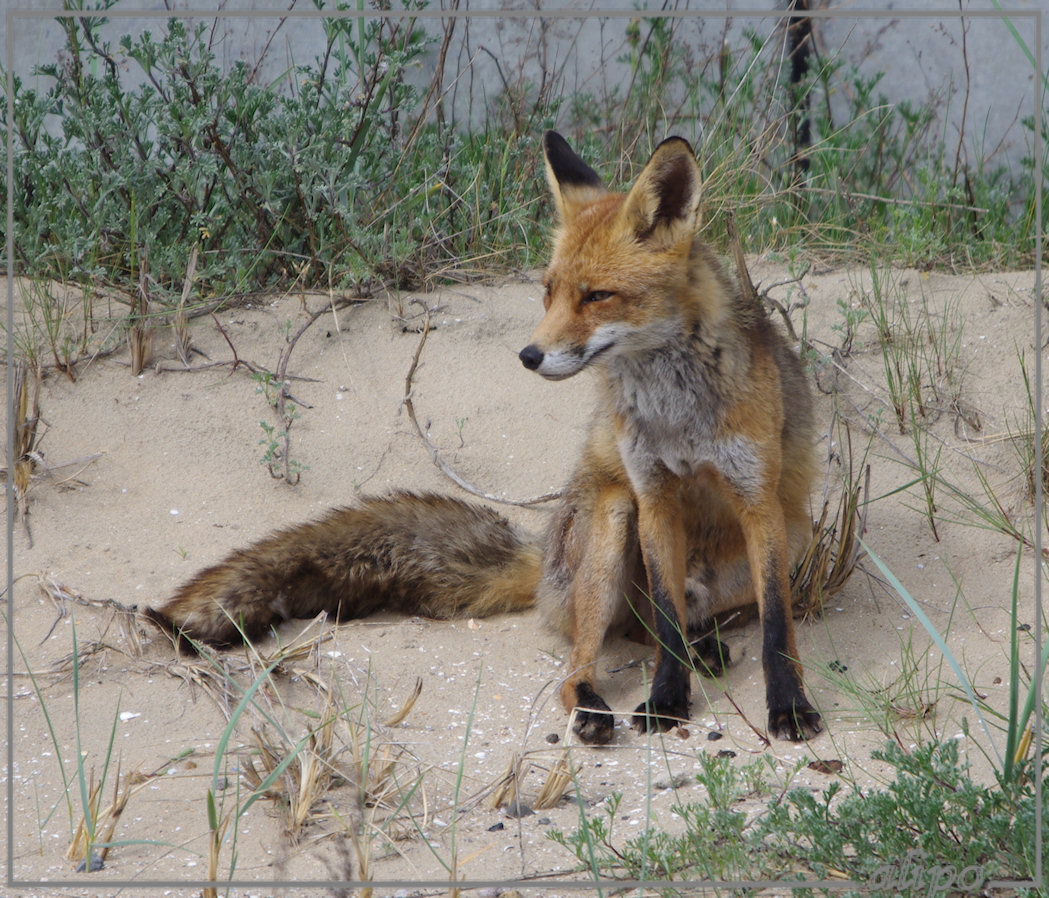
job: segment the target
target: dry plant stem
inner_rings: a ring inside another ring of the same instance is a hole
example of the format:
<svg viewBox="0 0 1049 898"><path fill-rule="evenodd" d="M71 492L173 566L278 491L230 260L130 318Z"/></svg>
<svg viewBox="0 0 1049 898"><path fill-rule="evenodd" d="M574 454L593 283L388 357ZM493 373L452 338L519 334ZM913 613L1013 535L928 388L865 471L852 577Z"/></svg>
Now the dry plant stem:
<svg viewBox="0 0 1049 898"><path fill-rule="evenodd" d="M533 805L534 810L544 810L556 806L562 799L566 790L570 786L581 769L581 765L570 766L568 750L566 745L550 770Z"/></svg>
<svg viewBox="0 0 1049 898"><path fill-rule="evenodd" d="M520 753L513 752L505 772L497 781L484 806L493 811L501 806L511 804L517 796L518 792L517 788L522 760Z"/></svg>
<svg viewBox="0 0 1049 898"><path fill-rule="evenodd" d="M851 432L846 429L843 462L847 465L848 475L843 485L834 519L828 528L827 521L830 509L829 503L825 498L818 522L814 526L813 535L805 554L792 574L793 610L797 617L820 613L825 600L843 588L855 570L863 551L858 541L866 527L866 516L870 485L870 469L869 464L859 476L854 476Z"/></svg>
<svg viewBox="0 0 1049 898"><path fill-rule="evenodd" d="M133 293L130 314L131 325L129 329L128 337L132 374L137 377L149 363L152 356L153 330L148 321L149 311L148 272L148 253L144 251L140 263L140 273L137 297Z"/></svg>
<svg viewBox="0 0 1049 898"><path fill-rule="evenodd" d="M212 831L209 841L208 872L208 880L214 882L218 880L218 867L221 845L230 821L228 816ZM212 887L207 887L202 890L203 898L218 898L217 890Z"/></svg>
<svg viewBox="0 0 1049 898"><path fill-rule="evenodd" d="M162 672L169 676L199 688L211 698L220 712L228 720L235 701L235 694L230 683L230 674L210 664L191 662L167 662L161 663L152 662L147 665L147 670L151 672Z"/></svg>
<svg viewBox="0 0 1049 898"><path fill-rule="evenodd" d="M66 857L71 860L83 859L86 870L94 870L93 863L103 864L107 858L116 827L131 797L148 783L148 778L135 773L122 775L118 760L113 796L110 806L100 810L101 784L94 783L94 774L92 770L89 788L89 811L92 821L92 830L97 833L99 825L104 821L105 831L91 842L87 834L87 816L81 817ZM89 856L94 845L101 845L96 855Z"/></svg>
<svg viewBox="0 0 1049 898"><path fill-rule="evenodd" d="M36 575L38 587L52 602L57 610L56 619L40 644L49 639L55 627L68 614L66 604L70 602L88 607L111 610L111 616L102 633L104 637L114 619L119 621L122 634L138 654L140 649L135 622L138 610L133 606L128 606L110 598L98 600L84 598L81 593L64 585L52 575ZM104 644L100 639L81 648L80 655L84 657L104 648L116 648ZM60 660L53 663L51 669L56 672L73 659L71 654L64 661Z"/></svg>
<svg viewBox="0 0 1049 898"><path fill-rule="evenodd" d="M422 678L417 678L413 690L400 709L396 712L384 722L383 726L395 726L404 720L409 715L421 693L423 686Z"/></svg>
<svg viewBox="0 0 1049 898"><path fill-rule="evenodd" d="M39 402L40 378L38 370L33 372L31 394L29 383L30 375L28 367L24 361L16 367L14 375L14 408L9 411L14 420L14 441L12 465L15 501L19 517L25 530L29 548L34 545L28 519L29 511L28 492L32 475L37 465L37 427L40 419Z"/></svg>
<svg viewBox="0 0 1049 898"><path fill-rule="evenodd" d="M89 818L93 821L97 821L99 794L99 788L95 783L95 773L93 767L89 775L88 788L88 806L84 811L78 823L69 847L66 853L66 858L72 862L82 857L86 871L91 871L91 858L89 854L90 841L87 836L87 822Z"/></svg>
<svg viewBox="0 0 1049 898"><path fill-rule="evenodd" d="M544 810L556 806L562 799L565 792L581 769L580 765L569 765L569 748L567 744L558 754L556 759L549 769L545 780L534 800L528 803L533 810ZM524 755L514 752L505 773L497 781L484 805L488 809L496 809L503 806L511 806L520 803L519 785L524 779L527 772L524 766L529 752Z"/></svg>
<svg viewBox="0 0 1049 898"><path fill-rule="evenodd" d="M432 461L439 470L466 492L491 502L514 506L531 506L558 499L563 492L559 490L536 496L523 499L509 499L493 495L475 486L464 479L442 459L437 449L425 433L418 422L411 396L413 379L430 329L430 319L431 309L419 300L413 300L424 308L424 321L421 336L405 379L404 397L402 401L417 434L429 453Z"/></svg>
<svg viewBox="0 0 1049 898"><path fill-rule="evenodd" d="M927 207L967 212L972 214L985 215L990 213L990 209L972 205L925 199L917 200L852 191L844 193L830 189L811 186L805 186L805 191L812 194L834 196L841 196L861 200L868 200L888 205L910 207Z"/></svg>
<svg viewBox="0 0 1049 898"><path fill-rule="evenodd" d="M199 252L199 244L194 244L191 250L179 305L174 315L173 326L176 347L182 363L188 367L192 349L185 308L194 282Z"/></svg>
<svg viewBox="0 0 1049 898"><path fill-rule="evenodd" d="M235 372L238 366L242 363L233 344L226 331L222 326L218 318L212 310L211 315L216 327L229 347L233 356L231 373ZM254 372L250 364L244 363L248 368Z"/></svg>
<svg viewBox="0 0 1049 898"><path fill-rule="evenodd" d="M159 361L155 367L156 372L161 373L175 372L180 373L189 373L231 365L231 374L242 366L252 374L264 373L265 369L258 365L240 358L227 332L213 311L209 309L206 313L211 315L216 328L229 347L233 358L229 361L210 362L194 366L169 366ZM303 380L312 380L305 378L298 378L289 374L288 379Z"/></svg>
<svg viewBox="0 0 1049 898"><path fill-rule="evenodd" d="M730 703L742 722L755 734L764 749L771 745L771 741L767 733L754 724L750 720L731 694L728 689L723 689L722 693L726 700Z"/></svg>

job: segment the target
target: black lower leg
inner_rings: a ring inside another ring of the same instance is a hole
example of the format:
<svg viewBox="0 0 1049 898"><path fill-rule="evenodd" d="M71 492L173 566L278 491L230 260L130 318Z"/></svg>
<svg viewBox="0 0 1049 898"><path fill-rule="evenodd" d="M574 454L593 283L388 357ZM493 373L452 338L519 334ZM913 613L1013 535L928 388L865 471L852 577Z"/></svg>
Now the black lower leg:
<svg viewBox="0 0 1049 898"><path fill-rule="evenodd" d="M763 646L762 653L769 718L769 730L773 736L794 741L800 741L818 733L822 727L821 718L805 696L796 658L790 658L788 633L789 619L789 606L779 592L775 579L770 576L762 613Z"/></svg>
<svg viewBox="0 0 1049 898"><path fill-rule="evenodd" d="M641 731L667 730L689 716L690 678L689 662L690 649L683 631L683 626L668 595L663 590L654 590L655 622L656 636L658 641L656 670L649 699L635 710L633 725Z"/></svg>

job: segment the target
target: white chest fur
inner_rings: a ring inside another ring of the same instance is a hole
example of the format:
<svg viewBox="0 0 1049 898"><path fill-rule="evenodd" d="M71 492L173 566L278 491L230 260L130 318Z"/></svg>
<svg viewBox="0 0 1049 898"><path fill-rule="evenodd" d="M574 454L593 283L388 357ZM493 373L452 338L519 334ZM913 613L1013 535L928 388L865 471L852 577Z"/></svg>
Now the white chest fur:
<svg viewBox="0 0 1049 898"><path fill-rule="evenodd" d="M713 467L742 494L750 494L761 486L763 479L763 464L752 441L735 434L722 434L722 416L730 405L729 399L722 394L716 360L688 345L671 345L635 357L618 359L611 385L613 406L617 415L619 451L635 490L644 491L668 473L676 477L692 477L708 466Z"/></svg>

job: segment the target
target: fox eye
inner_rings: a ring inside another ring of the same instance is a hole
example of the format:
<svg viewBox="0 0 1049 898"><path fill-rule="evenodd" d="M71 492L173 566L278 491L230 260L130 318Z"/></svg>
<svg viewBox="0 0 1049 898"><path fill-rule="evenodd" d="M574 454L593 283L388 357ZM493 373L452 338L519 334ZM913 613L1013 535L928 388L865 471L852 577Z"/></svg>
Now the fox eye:
<svg viewBox="0 0 1049 898"><path fill-rule="evenodd" d="M590 303L603 301L608 299L614 294L610 291L591 291L583 297L582 302L584 305Z"/></svg>

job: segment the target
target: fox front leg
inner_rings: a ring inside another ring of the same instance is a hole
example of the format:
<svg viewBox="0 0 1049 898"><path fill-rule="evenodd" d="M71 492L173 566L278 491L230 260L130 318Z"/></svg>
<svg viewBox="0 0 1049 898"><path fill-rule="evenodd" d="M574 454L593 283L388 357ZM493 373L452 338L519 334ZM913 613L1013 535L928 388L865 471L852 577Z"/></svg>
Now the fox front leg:
<svg viewBox="0 0 1049 898"><path fill-rule="evenodd" d="M667 730L688 719L690 700L690 650L686 634L687 621L685 594L686 543L683 517L666 497L641 497L638 503L638 531L649 582L649 598L652 604L652 617L656 640L656 666L649 698L635 709L633 726L640 731Z"/></svg>
<svg viewBox="0 0 1049 898"><path fill-rule="evenodd" d="M788 564L786 533L782 510L778 502L771 501L745 509L741 516L759 608L762 632L762 656L769 718L768 727L773 737L794 741L802 741L815 735L822 730L821 716L811 704L804 693L800 665L794 634Z"/></svg>
<svg viewBox="0 0 1049 898"><path fill-rule="evenodd" d="M586 515L576 515L570 539L576 563L570 591L573 620L572 647L569 665L570 671L561 688L561 700L567 712L574 713L573 732L586 744L607 744L613 740L614 716L609 706L595 689L597 658L617 608L630 588L634 568L635 544L633 503L628 492L620 486L607 486L591 497Z"/></svg>

